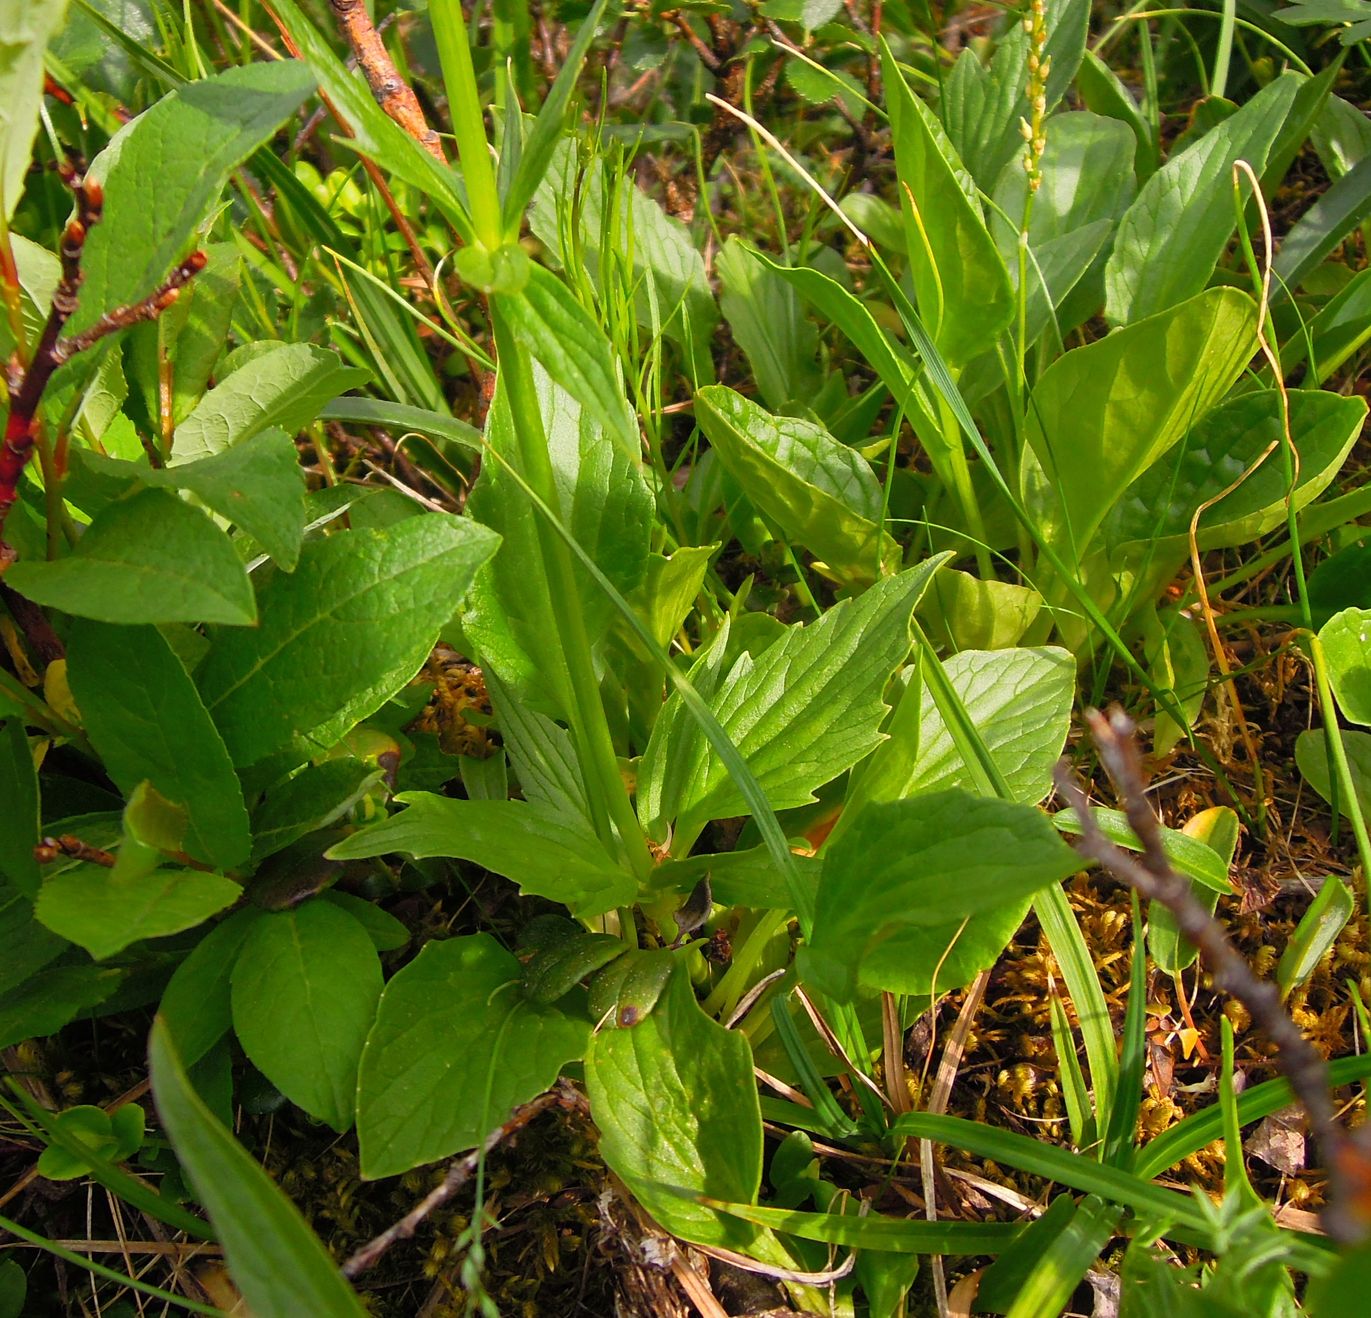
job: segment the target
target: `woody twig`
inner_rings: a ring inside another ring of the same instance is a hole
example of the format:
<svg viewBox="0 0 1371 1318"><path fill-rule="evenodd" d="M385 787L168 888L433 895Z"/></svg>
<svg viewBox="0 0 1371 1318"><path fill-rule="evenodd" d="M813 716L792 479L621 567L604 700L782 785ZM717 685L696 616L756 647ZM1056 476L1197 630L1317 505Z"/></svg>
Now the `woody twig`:
<svg viewBox="0 0 1371 1318"><path fill-rule="evenodd" d="M80 178L70 165L63 173L76 198L76 213L64 229L60 247L61 273L42 332L26 363L17 350L8 367L9 414L0 448L0 571L14 557L3 542L3 528L9 512L18 497L21 479L39 434L39 405L56 370L66 362L116 331L155 317L175 301L181 288L206 265L203 251L191 252L147 298L104 314L86 330L64 338L62 331L76 308L82 278L81 259L89 229L100 220L104 194L100 184Z"/></svg>
<svg viewBox="0 0 1371 1318"><path fill-rule="evenodd" d="M384 112L441 163L447 163L438 134L429 126L413 89L398 72L377 29L373 23L363 0L331 0L331 6L376 100Z"/></svg>
<svg viewBox="0 0 1371 1318"><path fill-rule="evenodd" d="M1222 926L1194 896L1189 882L1175 871L1164 853L1160 823L1146 800L1143 775L1132 720L1117 707L1108 716L1092 709L1087 716L1100 759L1117 791L1129 824L1143 847L1138 857L1122 850L1103 835L1090 810L1086 796L1066 761L1058 763L1054 776L1057 788L1076 814L1080 828L1080 850L1148 900L1159 902L1170 911L1180 932L1198 949L1211 973L1215 987L1241 1001L1255 1024L1276 1047L1278 1064L1307 1115L1315 1138L1330 1172L1332 1208L1324 1214L1324 1227L1330 1236L1341 1241L1357 1240L1363 1232L1352 1216L1340 1208L1347 1196L1348 1137L1336 1119L1325 1062L1284 1010L1275 984L1257 978Z"/></svg>

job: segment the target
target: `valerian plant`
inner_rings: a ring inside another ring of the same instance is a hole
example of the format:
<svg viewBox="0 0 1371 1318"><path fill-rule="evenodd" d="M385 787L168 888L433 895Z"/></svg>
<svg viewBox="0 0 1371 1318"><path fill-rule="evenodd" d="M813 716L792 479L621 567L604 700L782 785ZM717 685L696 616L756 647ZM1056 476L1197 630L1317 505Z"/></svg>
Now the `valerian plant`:
<svg viewBox="0 0 1371 1318"><path fill-rule="evenodd" d="M1170 907L1135 917L1131 982L1120 1036L1064 886L1108 841L1191 883L1197 908L1228 892L1238 816L1224 807L1155 834L1104 808L1050 805L1084 664L1116 658L1158 704L1157 745L1187 736L1210 676L1204 639L1165 591L1187 559L1300 524L1349 456L1366 404L1319 387L1365 340L1357 278L1321 307L1282 307L1364 212L1305 217L1286 241L1281 293L1250 279L1252 196L1232 183L1238 161L1270 190L1332 103L1332 73L1285 72L1169 149L1088 44L1087 4L1036 3L985 63L968 49L930 106L913 89L928 51L906 16L830 52L812 41L840 6L764 4L751 35L712 4L633 12L648 51L666 23L720 83L700 152L704 175L750 112L754 72L777 77L890 142L893 189L834 199L778 140L823 215L774 257L731 235L708 271L690 228L635 186L622 144L586 136L571 111L609 0L585 14L537 108L526 13L498 4L489 45L448 0L426 17L450 134L435 133L361 5L334 4L357 71L306 5L263 5L291 57L207 72L192 39L164 58L83 5L106 49L137 66L141 114L114 113L105 87L45 99L44 72L65 69L61 3L31 5L0 84L14 107L0 121L0 271L9 390L0 471L0 794L0 1046L50 1036L77 1020L151 1012L151 1096L185 1182L156 1189L125 1165L154 1166L139 1108L51 1110L17 1085L7 1107L45 1147L39 1175L92 1178L156 1220L221 1245L234 1282L257 1314L361 1313L359 1298L296 1209L231 1133L233 1084L249 1064L278 1099L351 1141L364 1179L397 1177L459 1155L425 1214L543 1103L587 1104L605 1163L661 1229L779 1278L800 1311L902 1313L922 1256L992 1258L981 1296L994 1312L1057 1312L1117 1237L1127 1307L1231 1294L1249 1311L1293 1312L1297 1273L1336 1298L1359 1262L1271 1219L1238 1166L1221 1207L1156 1182L1199 1149L1290 1102L1283 1080L1234 1092L1230 1046L1220 1102L1140 1146L1148 961L1177 976L1194 960ZM1053 998L1071 1150L915 1105L903 1035L947 991L980 985L1031 912L1045 935L1076 1020ZM915 1141L950 1144L1060 1187L1033 1221L912 1220L858 1212L815 1147L899 1161ZM1335 580L1317 634L1308 597L1298 600L1329 730L1298 748L1301 770L1351 821L1366 864L1367 737L1335 724L1369 721L1366 609L1346 609ZM527 899L515 927L488 920L420 940L387 906L466 871ZM1286 994L1305 979L1351 915L1349 889L1332 878L1277 971ZM339 425L383 435L409 496L362 482ZM722 320L752 371L746 392L718 380L711 343ZM787 584L784 611L729 566L734 549ZM333 122L328 176L286 148L320 131L316 112ZM673 435L663 380L687 380L690 438ZM1160 1261L1172 1245L1209 1252L1191 1276ZM475 404L457 416L435 344ZM860 286L829 242L837 232L863 256ZM483 1216L464 1234L474 1304ZM413 1223L352 1259L357 1280ZM1356 1056L1329 1067L1330 1084L1371 1076ZM432 295L432 315L396 291L417 282Z"/></svg>

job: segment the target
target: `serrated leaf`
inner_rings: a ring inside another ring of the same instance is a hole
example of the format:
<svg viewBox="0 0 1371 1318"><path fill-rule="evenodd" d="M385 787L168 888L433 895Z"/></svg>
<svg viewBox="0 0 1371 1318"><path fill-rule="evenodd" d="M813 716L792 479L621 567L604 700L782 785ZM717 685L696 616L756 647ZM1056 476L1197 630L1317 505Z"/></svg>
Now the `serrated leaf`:
<svg viewBox="0 0 1371 1318"><path fill-rule="evenodd" d="M748 1039L708 1018L696 1002L684 965L678 965L654 1010L632 1028L605 1028L595 1035L584 1066L593 1117L601 1132L600 1154L660 1224L671 1233L697 1243L745 1249L757 1238L755 1230L691 1201L691 1193L747 1203L755 1202L761 1178L762 1129Z"/></svg>
<svg viewBox="0 0 1371 1318"><path fill-rule="evenodd" d="M306 545L293 575L278 574L261 590L261 625L252 631L220 632L197 675L201 693L237 766L251 764L287 744L293 736L312 732L327 746L378 707L417 672L481 563L492 555L499 538L471 521L431 513L398 523L385 530L345 532Z"/></svg>
<svg viewBox="0 0 1371 1318"><path fill-rule="evenodd" d="M199 227L209 216L231 171L274 134L314 89L314 80L305 64L290 60L246 65L184 85L166 95L119 132L92 165L91 174L105 185L104 216L87 239L82 258L83 283L79 301L68 327L69 334L89 327L103 314L148 296L189 248Z"/></svg>
<svg viewBox="0 0 1371 1318"><path fill-rule="evenodd" d="M468 860L518 883L522 892L564 903L579 917L588 918L632 901L637 883L607 852L588 824L538 803L509 800L463 801L420 792L398 794L395 799L409 808L334 845L327 854L331 859L350 859L400 852L419 858L438 856Z"/></svg>
<svg viewBox="0 0 1371 1318"><path fill-rule="evenodd" d="M515 1108L550 1087L564 1063L581 1057L589 1037L590 1022L526 1000L519 988L520 964L487 934L431 942L387 984L363 1053L358 1086L358 1133L362 1174L369 1179L395 1175L475 1146Z"/></svg>
<svg viewBox="0 0 1371 1318"><path fill-rule="evenodd" d="M714 690L701 692L777 811L809 803L814 790L853 765L880 742L879 726L886 710L881 697L892 674L909 652L909 616L944 557L938 557L875 584L859 598L840 602L812 625L791 627L755 659L744 652ZM639 771L639 814L655 835L674 817L680 834L694 837L707 820L740 814L746 802L674 694L659 718ZM691 678L699 685L699 670Z"/></svg>
<svg viewBox="0 0 1371 1318"><path fill-rule="evenodd" d="M327 1252L291 1202L212 1114L191 1085L164 1023L156 1021L151 1034L149 1056L153 1092L159 1115L190 1181L208 1211L234 1281L257 1318L296 1318L304 1313L323 1318L360 1318L365 1312Z"/></svg>
<svg viewBox="0 0 1371 1318"><path fill-rule="evenodd" d="M7 571L6 582L29 599L77 616L113 623L217 622L236 625L251 624L257 616L251 585L228 537L204 514L166 491L144 488L109 505L98 514L69 555L51 562L20 560Z"/></svg>
<svg viewBox="0 0 1371 1318"><path fill-rule="evenodd" d="M292 435L315 419L321 408L342 393L368 381L367 371L345 365L335 353L307 344L276 344L252 356L207 393L176 428L171 463L177 466L218 454L267 429L277 427Z"/></svg>
<svg viewBox="0 0 1371 1318"><path fill-rule="evenodd" d="M237 955L231 976L232 1017L235 1031L248 1057L288 1099L337 1130L346 1131L353 1123L359 1058L382 990L382 973L376 949L368 933L352 916L331 903L313 900L288 911L273 912L252 924Z"/></svg>
<svg viewBox="0 0 1371 1318"><path fill-rule="evenodd" d="M1083 863L1035 807L952 789L868 806L825 854L816 903L814 931L801 971L827 992L849 996L858 982L897 992L926 992L944 952L956 943L960 924L1002 907L1022 918L1033 893L1074 873Z"/></svg>
<svg viewBox="0 0 1371 1318"><path fill-rule="evenodd" d="M85 728L112 779L127 796L146 780L165 798L184 807L188 821L184 850L194 858L225 870L246 860L250 845L247 814L239 783L225 747L190 677L155 627L120 627L80 620L68 636L68 680Z"/></svg>

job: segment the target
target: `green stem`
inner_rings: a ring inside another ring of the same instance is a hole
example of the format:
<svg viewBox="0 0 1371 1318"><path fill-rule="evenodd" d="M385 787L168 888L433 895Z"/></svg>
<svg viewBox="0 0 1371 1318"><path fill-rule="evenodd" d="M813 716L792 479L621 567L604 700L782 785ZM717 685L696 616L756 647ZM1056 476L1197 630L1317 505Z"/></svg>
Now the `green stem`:
<svg viewBox="0 0 1371 1318"><path fill-rule="evenodd" d="M459 0L433 0L429 9L449 104L454 134L476 236L481 244L492 251L501 246L504 237L500 214L500 201L491 159L467 31Z"/></svg>

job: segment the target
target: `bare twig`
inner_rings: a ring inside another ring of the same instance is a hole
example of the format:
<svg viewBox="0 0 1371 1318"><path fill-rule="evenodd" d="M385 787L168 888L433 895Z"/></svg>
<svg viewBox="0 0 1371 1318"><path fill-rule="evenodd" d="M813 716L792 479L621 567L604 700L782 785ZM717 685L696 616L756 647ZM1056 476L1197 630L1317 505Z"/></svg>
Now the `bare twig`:
<svg viewBox="0 0 1371 1318"><path fill-rule="evenodd" d="M399 74L370 16L363 0L329 0L334 12L373 94L383 111L440 162L447 163L438 134L429 126L413 89Z"/></svg>
<svg viewBox="0 0 1371 1318"><path fill-rule="evenodd" d="M1080 828L1080 849L1145 898L1161 903L1171 912L1180 933L1199 949L1210 970L1216 987L1243 1002L1254 1022L1277 1047L1277 1062L1307 1115L1329 1170L1333 1208L1324 1214L1328 1235L1343 1242L1359 1239L1365 1232L1351 1214L1337 1209L1345 1197L1347 1136L1336 1120L1325 1062L1284 1010L1277 989L1271 982L1258 979L1219 923L1194 896L1189 882L1174 871L1163 850L1161 825L1147 802L1132 720L1117 707L1107 717L1094 709L1086 715L1102 762L1116 788L1129 823L1142 845L1141 856L1132 856L1109 841L1099 829L1081 787L1066 762L1059 762L1054 775L1058 789L1077 815Z"/></svg>
<svg viewBox="0 0 1371 1318"><path fill-rule="evenodd" d="M452 1162L442 1182L402 1218L354 1253L342 1266L342 1273L352 1280L373 1267L396 1242L412 1237L426 1218L461 1189L476 1172L481 1162L494 1148L526 1126L539 1114L551 1107L579 1108L585 1100L563 1081L559 1086L520 1106L506 1122L492 1131L478 1148Z"/></svg>

